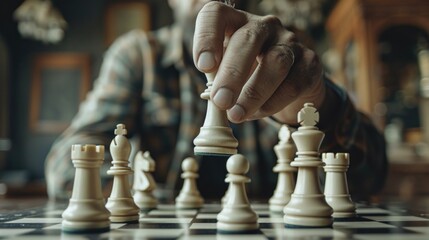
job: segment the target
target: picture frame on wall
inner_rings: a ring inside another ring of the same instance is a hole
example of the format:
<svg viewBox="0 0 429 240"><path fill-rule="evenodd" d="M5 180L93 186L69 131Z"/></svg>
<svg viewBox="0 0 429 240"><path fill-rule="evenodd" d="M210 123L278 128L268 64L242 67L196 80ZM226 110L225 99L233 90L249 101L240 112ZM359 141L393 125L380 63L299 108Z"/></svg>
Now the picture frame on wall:
<svg viewBox="0 0 429 240"><path fill-rule="evenodd" d="M149 3L144 2L130 1L132 2L126 1L128 2L120 2L112 3L107 6L106 13L106 18L105 22L106 26L105 33L106 35L105 42L108 47L116 38L125 33L131 30L136 29L141 29L148 32L151 28L151 14Z"/></svg>
<svg viewBox="0 0 429 240"><path fill-rule="evenodd" d="M90 58L87 54L73 53L44 53L34 56L31 80L29 123L30 130L35 133L60 133L68 127L72 119L78 110L80 102L84 99L91 86L90 63Z"/></svg>

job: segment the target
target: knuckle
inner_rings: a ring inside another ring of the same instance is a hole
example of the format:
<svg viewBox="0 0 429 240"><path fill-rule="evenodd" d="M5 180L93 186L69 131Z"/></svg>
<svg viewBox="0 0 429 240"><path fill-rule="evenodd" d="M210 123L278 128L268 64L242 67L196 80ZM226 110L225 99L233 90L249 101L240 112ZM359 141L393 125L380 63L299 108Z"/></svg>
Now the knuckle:
<svg viewBox="0 0 429 240"><path fill-rule="evenodd" d="M221 12L225 5L218 1L211 1L204 5L200 12Z"/></svg>
<svg viewBox="0 0 429 240"><path fill-rule="evenodd" d="M261 21L266 23L268 25L278 26L282 26L280 19L274 15L268 15L263 17L262 16Z"/></svg>
<svg viewBox="0 0 429 240"><path fill-rule="evenodd" d="M282 65L282 66L287 64L289 65L293 64L294 60L294 55L292 51L289 47L282 47L280 50L276 51L273 52L273 58L276 63Z"/></svg>
<svg viewBox="0 0 429 240"><path fill-rule="evenodd" d="M262 33L265 31L261 28L257 27L246 27L241 30L241 34L243 38L246 42L252 43L257 42L260 37L264 35ZM255 24L257 24L256 22Z"/></svg>
<svg viewBox="0 0 429 240"><path fill-rule="evenodd" d="M298 42L298 38L296 34L293 32L288 31L285 35L285 38L287 42L291 42L294 43Z"/></svg>
<svg viewBox="0 0 429 240"><path fill-rule="evenodd" d="M241 30L242 32L243 38L248 42L256 42L263 38L265 38L271 32L273 27L271 23L274 21L275 17L262 17L250 22L248 25Z"/></svg>
<svg viewBox="0 0 429 240"><path fill-rule="evenodd" d="M243 72L236 66L232 65L229 65L225 66L223 71L227 74L225 75L228 76L233 79L239 79L243 76Z"/></svg>
<svg viewBox="0 0 429 240"><path fill-rule="evenodd" d="M261 100L262 98L263 100L263 93L255 86L246 86L242 91L243 96L247 101L256 102Z"/></svg>

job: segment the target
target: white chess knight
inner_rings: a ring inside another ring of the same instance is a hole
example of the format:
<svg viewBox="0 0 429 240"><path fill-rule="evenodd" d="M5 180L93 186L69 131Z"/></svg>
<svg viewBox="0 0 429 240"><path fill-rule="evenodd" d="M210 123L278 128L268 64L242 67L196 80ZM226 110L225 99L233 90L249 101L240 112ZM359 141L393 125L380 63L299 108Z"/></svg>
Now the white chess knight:
<svg viewBox="0 0 429 240"><path fill-rule="evenodd" d="M127 131L124 124L118 124L115 130L116 135L110 145L110 152L112 156L112 166L106 173L114 176L112 190L111 194L106 203L106 208L110 211L111 215L110 218L111 222L126 222L137 221L139 218L139 213L140 209L135 204L131 194L131 190L128 178L128 175L133 172L129 166L129 158L131 150L131 145L126 137Z"/></svg>
<svg viewBox="0 0 429 240"><path fill-rule="evenodd" d="M182 168L183 172L180 176L184 179L183 186L179 194L175 200L176 207L180 209L195 209L203 207L204 201L201 196L196 184L196 180L198 177L198 164L194 158L189 157L184 159L182 163Z"/></svg>
<svg viewBox="0 0 429 240"><path fill-rule="evenodd" d="M239 154L234 154L227 161L227 168L228 174L225 181L229 183L228 196L226 202L223 206L222 211L217 216L217 230L222 233L233 233L253 231L257 230L259 227L257 214L254 212L249 203L245 187L245 184L251 181L245 174L249 171L249 163L243 155Z"/></svg>
<svg viewBox="0 0 429 240"><path fill-rule="evenodd" d="M325 164L324 168L326 173L325 186L324 192L327 203L334 209L333 218L347 218L356 216L356 208L354 204L351 199L348 189L347 179L346 176L346 172L349 166L349 153L322 153L322 159Z"/></svg>
<svg viewBox="0 0 429 240"><path fill-rule="evenodd" d="M157 208L158 202L153 193L156 187L156 183L152 175L155 170L155 162L148 151L143 152L139 151L136 156L134 162L134 183L133 185L134 193L133 197L135 202L140 209L144 211Z"/></svg>
<svg viewBox="0 0 429 240"><path fill-rule="evenodd" d="M282 213L285 206L289 201L295 186L295 179L294 172L298 171L295 167L291 167L290 164L294 157L295 156L296 148L291 138L291 131L287 125L283 125L280 129L279 134L279 142L274 148L276 154L278 158L277 163L273 169L273 171L278 173L277 185L273 195L269 200L269 207L270 211Z"/></svg>
<svg viewBox="0 0 429 240"><path fill-rule="evenodd" d="M290 165L298 168L296 185L289 202L284 209L284 222L287 227L328 227L332 225L333 221L332 215L333 211L326 201L325 197L320 188L318 173L318 168L324 165L319 156L319 147L325 135L315 126L319 120L319 114L311 103L306 103L302 109L298 112L298 122L302 125L291 135L297 148L297 156Z"/></svg>

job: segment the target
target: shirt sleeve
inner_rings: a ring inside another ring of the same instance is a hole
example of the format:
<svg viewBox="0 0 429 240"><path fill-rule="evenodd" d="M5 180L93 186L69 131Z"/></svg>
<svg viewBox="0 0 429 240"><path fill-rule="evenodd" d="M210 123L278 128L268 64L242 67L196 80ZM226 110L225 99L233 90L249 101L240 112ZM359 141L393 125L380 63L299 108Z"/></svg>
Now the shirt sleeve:
<svg viewBox="0 0 429 240"><path fill-rule="evenodd" d="M105 146L108 152L109 145L114 135L113 132L117 123L124 123L127 128L129 137L136 131L137 121L136 115L141 108L142 78L142 51L139 38L143 32L137 31L132 31L117 39L108 50L105 55L100 70L99 76L94 83L93 89L88 94L85 100L81 104L78 112L68 129L54 142L48 155L45 162L45 173L47 184L48 194L50 198L69 198L75 170L70 158L72 144L101 144ZM109 163L107 153L105 162Z"/></svg>
<svg viewBox="0 0 429 240"><path fill-rule="evenodd" d="M387 173L388 164L386 152L386 148L384 136L375 126L369 117L363 113L357 110L345 91L333 83L329 79L325 79L326 86L335 92L342 102L341 108L331 128L325 130L325 138L321 147L321 152L345 152L350 154L350 165L347 174L349 189L350 193L355 200L364 200L379 193L383 188Z"/></svg>

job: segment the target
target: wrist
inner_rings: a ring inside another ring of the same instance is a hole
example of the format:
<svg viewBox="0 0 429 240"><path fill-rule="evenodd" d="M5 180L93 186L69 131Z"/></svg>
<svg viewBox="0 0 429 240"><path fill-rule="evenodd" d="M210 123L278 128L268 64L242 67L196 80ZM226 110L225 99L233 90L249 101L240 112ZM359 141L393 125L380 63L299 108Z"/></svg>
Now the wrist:
<svg viewBox="0 0 429 240"><path fill-rule="evenodd" d="M341 88L334 83L325 75L323 80L325 85L325 96L323 101L318 110L320 116L320 120L318 125L319 129L326 131L332 128L336 125L337 121L340 117L343 109L347 98L347 94L345 90Z"/></svg>

